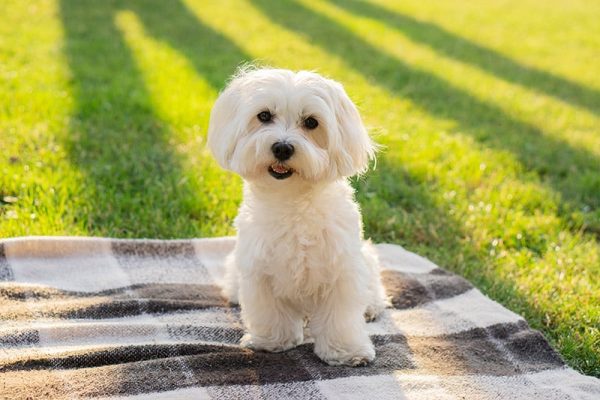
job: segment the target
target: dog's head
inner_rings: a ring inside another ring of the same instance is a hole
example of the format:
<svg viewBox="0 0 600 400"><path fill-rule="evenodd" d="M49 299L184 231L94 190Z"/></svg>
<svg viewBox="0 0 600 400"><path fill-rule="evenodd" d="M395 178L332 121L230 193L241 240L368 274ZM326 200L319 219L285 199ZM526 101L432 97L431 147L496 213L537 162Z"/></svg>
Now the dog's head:
<svg viewBox="0 0 600 400"><path fill-rule="evenodd" d="M260 69L242 72L233 79L217 100L211 112L208 134L208 145L216 159L223 168L234 171L248 181L271 179L283 180L291 178L314 182L355 175L367 169L369 161L374 155L375 147L368 135L357 109L340 84L315 73L303 71L297 72L279 69Z"/></svg>

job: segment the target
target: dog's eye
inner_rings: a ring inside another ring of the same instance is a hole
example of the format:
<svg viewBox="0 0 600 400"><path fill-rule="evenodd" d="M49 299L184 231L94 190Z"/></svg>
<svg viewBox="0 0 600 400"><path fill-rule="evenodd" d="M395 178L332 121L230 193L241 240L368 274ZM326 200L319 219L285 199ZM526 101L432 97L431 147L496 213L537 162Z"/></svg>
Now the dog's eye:
<svg viewBox="0 0 600 400"><path fill-rule="evenodd" d="M309 117L304 120L304 125L306 128L311 130L317 128L318 124L318 122L315 118L311 117Z"/></svg>
<svg viewBox="0 0 600 400"><path fill-rule="evenodd" d="M271 121L272 117L272 114L268 111L261 111L257 116L258 119L262 122L267 122Z"/></svg>

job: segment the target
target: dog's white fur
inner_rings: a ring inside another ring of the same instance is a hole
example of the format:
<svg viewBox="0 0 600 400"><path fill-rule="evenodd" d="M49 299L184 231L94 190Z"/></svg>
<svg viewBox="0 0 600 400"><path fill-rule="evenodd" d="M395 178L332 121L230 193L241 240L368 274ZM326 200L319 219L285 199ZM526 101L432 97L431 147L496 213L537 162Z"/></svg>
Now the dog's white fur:
<svg viewBox="0 0 600 400"><path fill-rule="evenodd" d="M220 165L239 174L244 180L244 198L236 220L238 235L237 244L227 263L224 292L231 302L240 302L243 322L247 331L240 344L246 347L276 352L289 349L302 343L304 318L308 318L311 335L315 341L315 354L331 365L362 365L374 359L375 351L367 333L364 315L373 319L385 308L386 302L380 279L377 258L369 243L363 242L361 216L346 177L365 171L375 152L375 146L368 135L357 109L339 83L311 72L274 69L259 69L239 72L217 99L211 114L208 135L208 145ZM287 142L295 148L293 156L282 164L294 172L288 179L276 180L267 170L277 162L270 147L277 142ZM256 116L266 109L274 116L271 122L263 123ZM320 124L313 130L306 128L302 122L310 116Z"/></svg>

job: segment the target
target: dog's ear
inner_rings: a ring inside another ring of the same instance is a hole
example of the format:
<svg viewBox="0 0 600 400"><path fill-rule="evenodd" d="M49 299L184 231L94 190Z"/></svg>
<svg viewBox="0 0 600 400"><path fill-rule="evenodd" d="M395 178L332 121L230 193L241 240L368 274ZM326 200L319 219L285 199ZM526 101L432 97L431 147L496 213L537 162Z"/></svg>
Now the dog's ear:
<svg viewBox="0 0 600 400"><path fill-rule="evenodd" d="M330 81L330 87L333 97L338 133L337 137L332 138L330 151L340 176L351 176L360 173L365 172L368 168L370 160L374 159L377 146L370 138L355 104L353 103L340 83L334 81Z"/></svg>
<svg viewBox="0 0 600 400"><path fill-rule="evenodd" d="M242 128L239 117L238 119L239 97L238 83L234 79L219 96L212 109L209 122L207 143L210 150L217 161L222 168L231 170L231 161L237 141L241 132Z"/></svg>

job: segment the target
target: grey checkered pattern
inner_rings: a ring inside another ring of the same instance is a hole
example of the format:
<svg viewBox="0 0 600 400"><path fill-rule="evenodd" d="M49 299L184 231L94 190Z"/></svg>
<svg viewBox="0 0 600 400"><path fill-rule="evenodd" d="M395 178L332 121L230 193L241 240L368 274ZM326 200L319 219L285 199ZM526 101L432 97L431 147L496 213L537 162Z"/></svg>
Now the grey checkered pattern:
<svg viewBox="0 0 600 400"><path fill-rule="evenodd" d="M386 244L377 246L383 268L382 278L394 306L367 327L378 352L375 362L365 368L330 367L314 356L310 342L283 353L274 354L241 349L237 344L243 333L239 310L222 298L218 284L223 273L222 263L235 244L233 238L167 241L37 237L0 240L0 398L15 399L40 398L251 399L258 398L311 399L564 399L600 399L600 381L568 369L539 332L532 330L522 318L487 298L465 280L400 247Z"/></svg>

